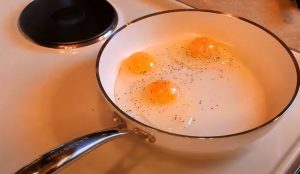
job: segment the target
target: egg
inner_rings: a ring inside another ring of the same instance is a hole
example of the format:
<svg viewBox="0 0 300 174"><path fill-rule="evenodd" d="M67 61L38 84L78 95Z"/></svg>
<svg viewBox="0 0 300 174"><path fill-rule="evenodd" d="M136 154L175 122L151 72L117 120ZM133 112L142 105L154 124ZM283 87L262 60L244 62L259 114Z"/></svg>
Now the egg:
<svg viewBox="0 0 300 174"><path fill-rule="evenodd" d="M149 54L145 52L136 52L129 56L124 62L124 66L130 71L133 73L138 74L143 74L152 71L156 66L156 62L154 57Z"/></svg>
<svg viewBox="0 0 300 174"><path fill-rule="evenodd" d="M198 36L199 37L194 37L190 39L186 39L172 44L168 50L168 56L179 64L191 68L200 69L204 67L206 68L214 66L219 66L219 64L230 65L236 61L231 61L235 58L232 48L228 45L221 42L218 42L210 38L206 37L202 37Z"/></svg>
<svg viewBox="0 0 300 174"><path fill-rule="evenodd" d="M188 43L187 48L187 52L189 52L191 56L192 56L195 58L203 58L210 59L214 58L218 55L217 44L214 40L206 37L198 37L194 39L193 39Z"/></svg>
<svg viewBox="0 0 300 174"><path fill-rule="evenodd" d="M124 58L124 62L120 66L120 70L115 85L115 99L118 106L129 115L139 121L150 126L166 131L183 135L198 136L210 136L231 134L252 128L265 121L266 117L265 96L260 84L251 72L236 55L231 46L207 37L197 36L178 41L174 43L167 43L140 50Z"/></svg>
<svg viewBox="0 0 300 174"><path fill-rule="evenodd" d="M147 85L145 89L145 94L146 96L151 102L159 104L163 104L170 103L174 101L175 101L179 91L175 84L170 81L164 80L157 80Z"/></svg>

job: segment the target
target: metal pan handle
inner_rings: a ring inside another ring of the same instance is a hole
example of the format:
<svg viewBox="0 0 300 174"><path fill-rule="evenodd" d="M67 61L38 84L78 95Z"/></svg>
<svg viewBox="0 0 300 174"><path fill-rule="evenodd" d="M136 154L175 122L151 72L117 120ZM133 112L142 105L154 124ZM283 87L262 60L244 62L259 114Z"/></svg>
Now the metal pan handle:
<svg viewBox="0 0 300 174"><path fill-rule="evenodd" d="M75 139L71 141L57 147L51 150L34 161L17 171L16 174L36 174L34 173L42 174L46 174L58 172L61 169L87 153L109 141L125 136L130 133L126 129L112 128L114 129L104 130L86 135Z"/></svg>

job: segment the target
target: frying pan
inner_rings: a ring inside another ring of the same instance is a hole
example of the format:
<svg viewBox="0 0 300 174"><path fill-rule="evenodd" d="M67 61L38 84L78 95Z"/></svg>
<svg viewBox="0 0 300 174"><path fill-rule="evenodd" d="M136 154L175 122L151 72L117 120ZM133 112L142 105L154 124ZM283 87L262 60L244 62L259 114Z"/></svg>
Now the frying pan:
<svg viewBox="0 0 300 174"><path fill-rule="evenodd" d="M113 33L106 41L100 50L97 60L96 69L96 74L100 89L110 107L113 114L113 118L118 125L114 128L100 131L81 137L59 146L51 150L23 168L16 173L53 173L85 154L107 142L117 138L135 135L140 137L149 143L173 150L192 153L206 153L233 150L248 144L269 132L280 119L292 103L296 96L299 88L299 68L295 58L287 46L276 36L268 30L261 26L253 22L243 18L220 12L207 10L181 9L183 10L171 10L148 15L137 19L123 26ZM154 45L180 40L188 33L210 36L216 39L233 45L240 55L243 55L244 62L261 84L266 96L267 110L269 117L265 122L251 129L232 134L209 136L192 136L173 133L168 132L147 124L129 115L118 106L114 97L114 89L115 83L119 70L120 63L130 54Z"/></svg>

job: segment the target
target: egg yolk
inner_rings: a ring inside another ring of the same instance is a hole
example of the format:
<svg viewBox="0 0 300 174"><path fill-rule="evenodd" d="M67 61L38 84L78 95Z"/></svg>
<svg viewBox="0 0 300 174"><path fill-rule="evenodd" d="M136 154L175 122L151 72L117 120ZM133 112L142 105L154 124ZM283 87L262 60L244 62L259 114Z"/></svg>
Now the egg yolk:
<svg viewBox="0 0 300 174"><path fill-rule="evenodd" d="M199 37L190 42L187 48L188 50L192 55L193 57L200 58L214 58L217 53L217 45L215 41L209 38L203 37Z"/></svg>
<svg viewBox="0 0 300 174"><path fill-rule="evenodd" d="M155 68L156 64L154 57L147 53L143 52L138 52L134 53L127 58L125 62L129 70L133 73L138 74L142 74L146 73L150 71L154 68Z"/></svg>
<svg viewBox="0 0 300 174"><path fill-rule="evenodd" d="M176 88L175 84L170 81L164 80L157 80L147 85L145 89L146 97L152 102L158 104L166 104L175 101L178 93L178 88Z"/></svg>

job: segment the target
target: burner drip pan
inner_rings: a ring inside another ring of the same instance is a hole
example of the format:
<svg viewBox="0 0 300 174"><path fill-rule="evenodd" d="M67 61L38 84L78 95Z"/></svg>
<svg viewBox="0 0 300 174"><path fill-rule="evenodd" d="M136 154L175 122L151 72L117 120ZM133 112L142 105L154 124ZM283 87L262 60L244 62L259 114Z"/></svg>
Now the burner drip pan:
<svg viewBox="0 0 300 174"><path fill-rule="evenodd" d="M111 4L104 0L35 0L25 7L20 16L19 21L19 27L25 36L34 42L40 45L53 48L72 48L84 46L97 42L102 37L109 35L116 27L118 18L116 11Z"/></svg>

